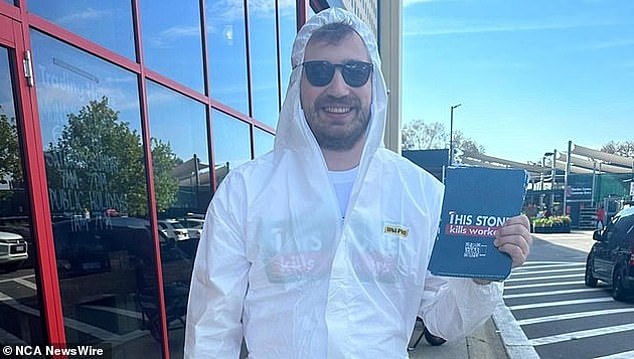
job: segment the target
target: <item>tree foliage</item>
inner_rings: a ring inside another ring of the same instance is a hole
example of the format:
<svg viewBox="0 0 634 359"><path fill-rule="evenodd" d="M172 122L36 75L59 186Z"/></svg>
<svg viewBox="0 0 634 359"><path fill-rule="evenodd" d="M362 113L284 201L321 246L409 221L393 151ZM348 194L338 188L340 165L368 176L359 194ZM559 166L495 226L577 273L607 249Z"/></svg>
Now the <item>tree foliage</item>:
<svg viewBox="0 0 634 359"><path fill-rule="evenodd" d="M422 120L415 120L403 126L402 133L402 150L409 150L440 149L449 148L449 134L447 133L443 124L437 122L427 123ZM466 153L484 153L484 147L480 145L475 141L464 136L462 132L454 130L453 139L454 148L458 149Z"/></svg>
<svg viewBox="0 0 634 359"><path fill-rule="evenodd" d="M5 184L11 181L11 188L17 183L21 183L23 179L22 168L19 155L19 147L17 129L15 118L9 118L3 111L0 105L0 183Z"/></svg>
<svg viewBox="0 0 634 359"><path fill-rule="evenodd" d="M601 151L621 156L630 157L634 157L634 141L630 141L618 142L611 141L606 144L602 146Z"/></svg>
<svg viewBox="0 0 634 359"><path fill-rule="evenodd" d="M147 216L147 192L144 153L141 135L135 130L130 128L128 123L119 120L119 112L114 110L109 106L107 97L103 97L100 101L91 101L77 112L69 114L67 123L63 128L60 138L55 144L51 143L45 154L50 194L54 212L77 212L83 209L99 213L111 209L133 216ZM157 165L153 168L158 210L164 210L174 202L178 183L169 174L176 161L176 156L169 145L153 139L152 158Z"/></svg>
<svg viewBox="0 0 634 359"><path fill-rule="evenodd" d="M178 158L173 152L170 144L155 138L151 138L154 179L154 187L158 212L162 212L171 207L176 200L176 194L178 190L178 183L176 179L170 175L173 168L178 164L183 163L182 159Z"/></svg>
<svg viewBox="0 0 634 359"><path fill-rule="evenodd" d="M407 150L436 149L447 148L448 141L448 137L442 124L436 122L432 123L426 123L422 120L415 120L405 125L402 129L402 149Z"/></svg>

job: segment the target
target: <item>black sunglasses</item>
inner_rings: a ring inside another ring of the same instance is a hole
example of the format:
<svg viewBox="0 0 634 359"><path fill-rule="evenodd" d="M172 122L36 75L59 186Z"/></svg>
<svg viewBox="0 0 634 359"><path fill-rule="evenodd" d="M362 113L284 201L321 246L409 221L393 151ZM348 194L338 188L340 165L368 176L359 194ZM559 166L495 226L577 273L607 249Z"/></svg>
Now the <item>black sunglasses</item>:
<svg viewBox="0 0 634 359"><path fill-rule="evenodd" d="M328 61L323 60L321 61L307 61L302 63L307 78L311 85L318 87L322 87L328 85L332 80L336 68L341 68L341 73L346 84L352 87L362 87L368 80L374 66L370 63L359 61L349 61L343 64L333 64Z"/></svg>

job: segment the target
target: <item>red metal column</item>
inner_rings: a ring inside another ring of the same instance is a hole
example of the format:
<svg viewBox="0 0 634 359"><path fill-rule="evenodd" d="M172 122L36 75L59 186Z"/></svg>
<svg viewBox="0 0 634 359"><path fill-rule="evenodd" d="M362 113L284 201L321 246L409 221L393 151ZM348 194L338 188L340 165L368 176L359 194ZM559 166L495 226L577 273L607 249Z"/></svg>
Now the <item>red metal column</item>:
<svg viewBox="0 0 634 359"><path fill-rule="evenodd" d="M42 299L41 304L49 343L58 344L66 343L60 292L55 255L47 184L41 132L34 88L29 86L22 66L26 50L30 48L30 39L28 35L28 24L24 22L14 22L12 27L15 40L15 49L18 77L17 76L18 106L22 119L20 123L24 141L24 157L26 173L25 179L30 192L29 197L32 216L32 237L37 251L38 275L40 279L39 290Z"/></svg>

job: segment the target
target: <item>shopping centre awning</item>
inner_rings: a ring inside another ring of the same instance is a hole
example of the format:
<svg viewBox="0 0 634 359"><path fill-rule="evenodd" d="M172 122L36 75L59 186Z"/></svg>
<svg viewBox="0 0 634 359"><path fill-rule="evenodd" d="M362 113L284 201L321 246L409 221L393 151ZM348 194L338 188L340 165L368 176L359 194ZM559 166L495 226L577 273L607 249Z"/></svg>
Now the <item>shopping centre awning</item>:
<svg viewBox="0 0 634 359"><path fill-rule="evenodd" d="M619 174L634 173L634 157L627 157L609 153L574 144L571 145L571 161L577 161L584 158L589 162L586 164L586 168L595 169L602 172Z"/></svg>
<svg viewBox="0 0 634 359"><path fill-rule="evenodd" d="M573 151L571 157L570 155L571 166L587 169L591 174L594 170L598 173L602 173L623 174L632 173L632 168L623 167L618 165L611 164L611 162L606 162L596 157L579 156ZM557 167L562 167L561 169L565 171L565 166L568 159L568 153L559 153L557 160ZM613 156L615 156L610 154L604 153L602 154Z"/></svg>
<svg viewBox="0 0 634 359"><path fill-rule="evenodd" d="M572 144L571 151L569 172L573 174L591 174L595 173L626 174L630 173L634 174L634 158L621 156L604 152L581 146ZM518 162L476 153L464 153L461 159L464 164L498 168L521 168L526 170L533 176L550 173L553 167ZM555 168L566 173L568 164L568 153L558 151L556 157Z"/></svg>
<svg viewBox="0 0 634 359"><path fill-rule="evenodd" d="M519 168L527 170L532 177L539 176L543 174L549 174L553 171L551 166L545 167L531 164L512 161L481 154L465 153L461 158L464 164L498 168ZM591 174L594 172L590 169L574 165L570 167L571 173L587 174ZM558 170L565 171L566 167L566 161L556 161L555 166Z"/></svg>

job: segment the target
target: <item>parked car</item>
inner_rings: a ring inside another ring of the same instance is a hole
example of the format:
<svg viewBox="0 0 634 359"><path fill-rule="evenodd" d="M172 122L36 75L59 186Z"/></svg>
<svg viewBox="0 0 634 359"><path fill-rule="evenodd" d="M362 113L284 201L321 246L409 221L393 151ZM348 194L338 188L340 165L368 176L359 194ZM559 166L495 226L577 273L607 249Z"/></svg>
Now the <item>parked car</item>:
<svg viewBox="0 0 634 359"><path fill-rule="evenodd" d="M188 230L188 234L190 238L200 238L202 233L202 229L204 221L204 219L194 218L182 218L178 220L181 225Z"/></svg>
<svg viewBox="0 0 634 359"><path fill-rule="evenodd" d="M21 235L14 233L0 231L0 269L11 271L18 269L28 258L28 245Z"/></svg>
<svg viewBox="0 0 634 359"><path fill-rule="evenodd" d="M158 220L159 229L165 236L172 239L176 241L186 240L190 238L189 234L187 229L176 220L174 219L168 219L164 220Z"/></svg>
<svg viewBox="0 0 634 359"><path fill-rule="evenodd" d="M612 286L612 297L618 300L622 300L634 293L634 206L622 210L613 216L611 220L603 230L596 230L593 234L593 238L596 242L588 255L585 273L585 285L591 287L596 287L599 279Z"/></svg>
<svg viewBox="0 0 634 359"><path fill-rule="evenodd" d="M150 227L150 223L147 219L130 217L112 217L102 224L94 222L86 227L78 229L74 220L62 220L53 224L53 230L59 278L68 278L100 273L130 269L140 265L153 265L155 259L153 239ZM166 236L163 232L159 232L159 239L161 259L163 263L186 259L194 259L180 248L180 244L191 241L177 242ZM183 270L184 266L179 266L179 270Z"/></svg>

